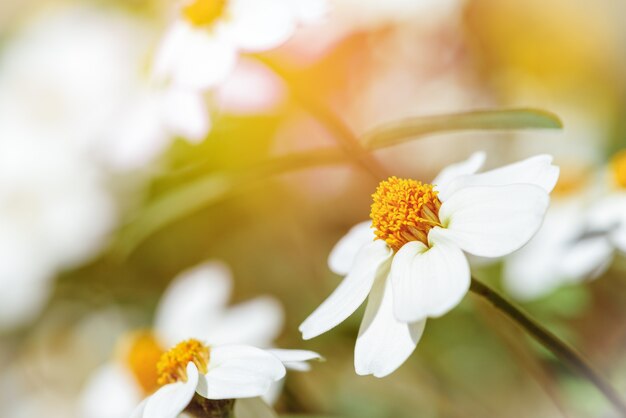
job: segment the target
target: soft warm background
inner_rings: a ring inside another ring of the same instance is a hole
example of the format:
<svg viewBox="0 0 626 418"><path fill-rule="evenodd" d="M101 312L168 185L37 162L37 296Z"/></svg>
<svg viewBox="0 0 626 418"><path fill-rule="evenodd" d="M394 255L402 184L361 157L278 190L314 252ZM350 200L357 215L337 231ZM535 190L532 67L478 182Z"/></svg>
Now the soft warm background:
<svg viewBox="0 0 626 418"><path fill-rule="evenodd" d="M112 169L97 158L101 152L86 153L81 164L65 179L70 189L73 179L95 170L112 211L93 210L86 224L107 225L92 250L57 269L45 307L17 325L7 325L0 333L0 415L7 418L27 416L71 417L88 373L112 356L116 342L126 331L147 326L162 291L177 273L207 259L223 260L234 270L236 302L262 294L276 295L283 303L287 319L279 346L317 350L328 358L309 373L290 374L277 408L280 413L307 413L331 417L505 417L610 416L611 409L593 387L576 377L506 320L471 295L446 317L430 321L414 356L393 375L382 380L355 376L351 358L361 313L334 330L310 342L301 341L297 325L334 289L340 279L329 271L325 261L334 243L354 224L369 217L369 197L380 178L351 163L327 167L303 168L271 177L258 170L222 197L148 232L152 203L205 175L253 166L269 157L334 145L337 133L321 122L312 102L325 105L358 136L387 121L409 116L502 106L532 106L556 112L565 123L563 132L466 133L433 137L376 152L375 157L386 172L429 181L444 165L464 158L475 150L486 149L490 167L541 152L553 153L560 165L600 173L613 152L626 146L626 4L613 0L591 2L555 0L392 1L386 6L375 0L331 0L334 8L327 22L303 28L285 45L264 55L245 58L243 79L232 79L207 100L211 103L213 128L207 140L197 146L178 139L151 163L128 170ZM618 257L603 276L588 284L565 287L544 298L523 305L536 318L587 355L626 396L626 262ZM133 49L154 44L168 21L168 1L88 1L59 3L39 0L3 0L0 4L0 68L11 66L21 31L33 21L56 13L60 8L80 6L122 23L103 30L116 40L112 68L124 68ZM80 20L49 27L51 54L62 47L53 40L80 37ZM73 113L79 121L106 104L108 92L104 88ZM42 168L50 153L17 154L25 170ZM477 269L476 276L499 285L499 265ZM0 80L0 95L28 95L28 88L8 93L17 81ZM35 101L50 118L55 97L38 94ZM55 133L44 146L64 150L65 142ZM88 83L105 82L114 75L108 70ZM46 256L44 249L29 262L35 268ZM9 405L18 402L30 406L11 413ZM132 27L142 34L120 33ZM52 31L70 31L66 37ZM281 72L274 75L266 63ZM591 174L582 181L597 181ZM119 123L113 116L105 124Z"/></svg>

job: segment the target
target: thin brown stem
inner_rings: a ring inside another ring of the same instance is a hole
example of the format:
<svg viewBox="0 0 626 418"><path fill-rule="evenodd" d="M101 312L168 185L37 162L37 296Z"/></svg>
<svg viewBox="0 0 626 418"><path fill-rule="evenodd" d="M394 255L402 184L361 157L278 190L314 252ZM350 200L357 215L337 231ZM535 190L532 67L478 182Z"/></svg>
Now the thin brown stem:
<svg viewBox="0 0 626 418"><path fill-rule="evenodd" d="M626 405L614 388L604 378L600 373L595 370L583 356L531 318L520 309L515 306L490 287L472 277L470 290L486 300L497 309L515 322L537 341L572 369L595 386L613 405L622 416L626 417Z"/></svg>

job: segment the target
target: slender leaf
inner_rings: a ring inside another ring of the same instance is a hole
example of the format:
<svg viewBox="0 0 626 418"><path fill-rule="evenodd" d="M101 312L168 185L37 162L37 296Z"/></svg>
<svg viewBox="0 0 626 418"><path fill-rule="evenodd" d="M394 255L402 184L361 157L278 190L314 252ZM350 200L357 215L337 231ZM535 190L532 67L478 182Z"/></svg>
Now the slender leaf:
<svg viewBox="0 0 626 418"><path fill-rule="evenodd" d="M444 115L409 118L389 123L377 128L364 136L361 141L367 149L371 150L394 145L432 135L457 131L492 130L550 129L562 129L562 123L556 115L545 111L534 109L506 109L504 110L486 110Z"/></svg>

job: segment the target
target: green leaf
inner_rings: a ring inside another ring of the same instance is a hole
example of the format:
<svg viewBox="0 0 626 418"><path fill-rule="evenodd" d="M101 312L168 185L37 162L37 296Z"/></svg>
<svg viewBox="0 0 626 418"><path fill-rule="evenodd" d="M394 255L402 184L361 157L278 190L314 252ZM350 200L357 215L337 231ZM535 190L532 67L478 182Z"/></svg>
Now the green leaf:
<svg viewBox="0 0 626 418"><path fill-rule="evenodd" d="M556 115L545 111L534 109L506 109L504 110L486 110L444 115L409 118L388 123L368 133L362 138L362 142L366 148L371 150L394 145L431 135L460 131L487 130L551 129L562 129L562 123Z"/></svg>

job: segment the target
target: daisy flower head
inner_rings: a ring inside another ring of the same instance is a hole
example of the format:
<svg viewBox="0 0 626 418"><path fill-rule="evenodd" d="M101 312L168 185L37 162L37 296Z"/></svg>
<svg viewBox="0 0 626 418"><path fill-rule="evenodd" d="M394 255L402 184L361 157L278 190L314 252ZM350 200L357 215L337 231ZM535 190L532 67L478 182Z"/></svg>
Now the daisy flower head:
<svg viewBox="0 0 626 418"><path fill-rule="evenodd" d="M261 347L269 347L282 329L284 318L282 308L278 301L268 296L261 296L232 306L228 305L233 283L229 269L221 262L209 261L187 270L174 279L163 295L157 306L154 323L150 329L138 330L124 335L120 340L115 358L102 366L90 377L81 396L80 415L86 418L127 418L141 400L160 388L157 364L168 348L181 341L192 339L206 342L212 345L245 344ZM197 368L203 363L198 362Z"/></svg>
<svg viewBox="0 0 626 418"><path fill-rule="evenodd" d="M221 400L260 397L267 393L273 383L277 382L285 376L286 368L280 358L268 351L246 345L209 346L196 339L189 339L179 343L162 355L157 365L159 389L140 403L131 416L139 418L174 418L179 416L189 404L196 393L203 398L213 400ZM315 353L295 349L290 355L288 350L281 350L284 356L293 361L301 362L310 359L320 357Z"/></svg>
<svg viewBox="0 0 626 418"><path fill-rule="evenodd" d="M158 78L171 80L174 84L197 89L207 89L213 87L225 79L235 67L239 52L260 52L278 47L291 37L299 24L313 22L323 17L326 11L326 0L185 0L180 3L177 17L164 36L155 60L155 73Z"/></svg>
<svg viewBox="0 0 626 418"><path fill-rule="evenodd" d="M477 174L485 159L484 153L476 153L467 160L447 167L430 184L408 179L390 178L381 182L374 194L370 221L358 224L341 239L330 254L329 263L331 270L346 277L338 287L299 327L304 339L313 338L331 329L346 319L370 296L355 347L355 369L358 374L383 377L397 369L414 350L423 332L426 319L442 316L456 306L468 291L471 279L466 253L484 257L500 257L518 249L531 239L540 226L549 203L549 194L557 181L559 170L548 155L539 155L507 166Z"/></svg>

